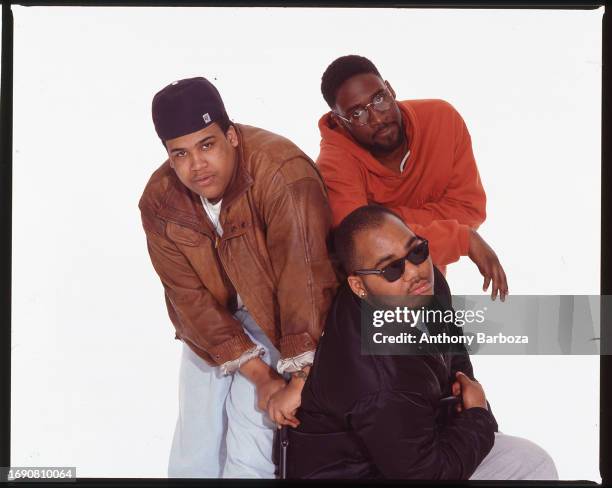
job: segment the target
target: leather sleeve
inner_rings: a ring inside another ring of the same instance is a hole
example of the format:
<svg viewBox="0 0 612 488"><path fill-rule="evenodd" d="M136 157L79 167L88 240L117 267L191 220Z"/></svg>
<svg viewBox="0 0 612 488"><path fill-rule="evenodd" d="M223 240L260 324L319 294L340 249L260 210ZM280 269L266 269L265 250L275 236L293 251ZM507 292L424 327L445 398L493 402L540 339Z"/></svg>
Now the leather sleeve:
<svg viewBox="0 0 612 488"><path fill-rule="evenodd" d="M280 343L281 358L290 358L315 349L323 328L327 312L337 288L337 281L328 252L327 241L331 227L331 215L323 183L313 164L303 157L297 157L284 163L274 176L268 187L263 215L266 227L266 242L277 286L277 296L280 313L281 338Z"/></svg>
<svg viewBox="0 0 612 488"><path fill-rule="evenodd" d="M165 237L162 224L154 216L143 211L141 215L146 234L148 251L154 268L160 278L164 288L169 315L179 337L185 341L200 357L217 365L236 359L255 345L246 334L241 324L225 307L221 306L203 284L185 257L170 240Z"/></svg>
<svg viewBox="0 0 612 488"><path fill-rule="evenodd" d="M482 408L473 408L466 410L455 416L451 423L441 428L436 423L433 409L423 396L412 391L383 390L360 400L351 412L351 425L363 443L371 459L385 478L405 479L458 480L468 479L493 446L495 429L494 420L489 412Z"/></svg>

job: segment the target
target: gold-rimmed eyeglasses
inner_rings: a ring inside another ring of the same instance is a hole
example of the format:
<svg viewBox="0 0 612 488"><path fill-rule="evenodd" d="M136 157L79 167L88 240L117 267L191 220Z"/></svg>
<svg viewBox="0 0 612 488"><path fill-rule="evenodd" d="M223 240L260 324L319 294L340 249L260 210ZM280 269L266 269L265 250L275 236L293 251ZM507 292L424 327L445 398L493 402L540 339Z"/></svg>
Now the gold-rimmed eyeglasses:
<svg viewBox="0 0 612 488"><path fill-rule="evenodd" d="M337 112L332 112L337 116L344 121L350 124L358 126L363 126L368 123L370 114L369 109L371 108L379 112L383 112L387 110L391 107L393 100L393 96L389 93L387 89L384 89L374 95L369 103L364 106L359 106L353 109L347 117L342 115Z"/></svg>

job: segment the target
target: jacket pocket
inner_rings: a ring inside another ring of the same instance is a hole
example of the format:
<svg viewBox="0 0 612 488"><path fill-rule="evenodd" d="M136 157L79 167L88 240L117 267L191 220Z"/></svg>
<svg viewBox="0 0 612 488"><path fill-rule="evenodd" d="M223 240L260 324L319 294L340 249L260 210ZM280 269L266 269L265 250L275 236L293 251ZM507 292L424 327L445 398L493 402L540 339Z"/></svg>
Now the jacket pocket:
<svg viewBox="0 0 612 488"><path fill-rule="evenodd" d="M195 230L185 227L179 225L168 221L166 228L166 234L169 239L179 244L190 246L195 246L199 245L202 239L203 235Z"/></svg>
<svg viewBox="0 0 612 488"><path fill-rule="evenodd" d="M271 264L267 256L263 256L257 246L256 241L256 237L253 230L252 234L246 233L240 236L241 242L248 254L250 263L254 265L258 271L257 275L253 277L253 282L260 284L262 279L271 289L276 289L276 280L273 273Z"/></svg>

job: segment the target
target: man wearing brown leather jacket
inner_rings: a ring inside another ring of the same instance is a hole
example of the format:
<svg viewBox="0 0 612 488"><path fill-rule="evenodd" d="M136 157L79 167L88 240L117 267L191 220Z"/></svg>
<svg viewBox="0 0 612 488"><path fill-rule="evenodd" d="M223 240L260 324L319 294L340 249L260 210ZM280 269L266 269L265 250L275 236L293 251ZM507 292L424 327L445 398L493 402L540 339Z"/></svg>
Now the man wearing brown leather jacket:
<svg viewBox="0 0 612 488"><path fill-rule="evenodd" d="M168 313L183 347L180 375L179 412L168 469L170 477L274 477L271 455L274 425L297 425L296 412L300 395L337 283L325 243L332 222L323 182L313 162L288 139L261 129L230 122L217 89L202 77L175 81L156 94L152 104L153 122L169 158L150 177L139 203L149 254L163 285Z"/></svg>

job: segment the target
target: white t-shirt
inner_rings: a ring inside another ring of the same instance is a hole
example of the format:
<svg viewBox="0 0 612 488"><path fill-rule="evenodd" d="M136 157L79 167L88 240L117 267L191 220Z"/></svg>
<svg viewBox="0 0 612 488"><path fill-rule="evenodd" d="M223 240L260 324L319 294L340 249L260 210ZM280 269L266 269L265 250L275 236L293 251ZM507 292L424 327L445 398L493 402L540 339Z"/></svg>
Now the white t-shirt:
<svg viewBox="0 0 612 488"><path fill-rule="evenodd" d="M405 165L408 159L410 154L410 150L408 150L408 151L404 157L400 164L400 172L403 172L404 170Z"/></svg>
<svg viewBox="0 0 612 488"><path fill-rule="evenodd" d="M220 200L215 204L210 203L208 200L200 195L201 200L205 211L212 223L215 228L218 235L221 236L223 235L223 231L222 227L219 222L222 200ZM239 294L237 294L237 305L238 309L242 308L246 309Z"/></svg>

